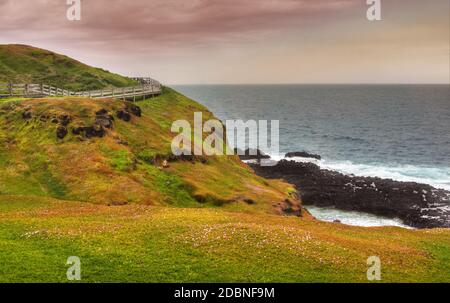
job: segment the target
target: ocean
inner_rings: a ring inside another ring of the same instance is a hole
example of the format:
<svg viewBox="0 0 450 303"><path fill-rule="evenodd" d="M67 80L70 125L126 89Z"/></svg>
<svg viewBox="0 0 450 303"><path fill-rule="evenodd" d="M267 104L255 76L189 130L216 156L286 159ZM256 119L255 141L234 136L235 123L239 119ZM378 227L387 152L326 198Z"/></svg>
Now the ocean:
<svg viewBox="0 0 450 303"><path fill-rule="evenodd" d="M221 120L280 120L280 154L270 156L280 160L286 152L303 151L321 155L323 160L305 159L295 159L299 161L312 161L324 168L358 176L378 177L429 184L435 187L450 190L450 85L188 85L173 87L179 91L206 106ZM340 220L344 224L370 227L377 226L397 226L409 228L398 219L386 218L358 212L351 212L334 209L308 206L308 210L319 220L328 221Z"/></svg>
<svg viewBox="0 0 450 303"><path fill-rule="evenodd" d="M321 155L322 161L316 161L321 167L347 174L394 179L400 181L410 181L429 184L435 187L450 190L450 85L186 85L173 88L208 107L220 120L280 120L280 154L292 151L305 151ZM271 155L279 159L280 155Z"/></svg>

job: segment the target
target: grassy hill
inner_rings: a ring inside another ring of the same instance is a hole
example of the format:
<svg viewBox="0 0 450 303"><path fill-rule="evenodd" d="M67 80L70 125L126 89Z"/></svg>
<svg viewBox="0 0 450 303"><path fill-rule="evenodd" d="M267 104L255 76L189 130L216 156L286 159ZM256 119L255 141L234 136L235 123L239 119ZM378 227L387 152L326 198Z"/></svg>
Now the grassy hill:
<svg viewBox="0 0 450 303"><path fill-rule="evenodd" d="M193 111L202 111L205 119L214 117L207 109L170 89L165 89L162 96L139 103L140 116L130 115L131 121L120 120L118 113L128 107L134 107L133 103L120 100L95 100L80 98L59 98L3 101L0 106L0 195L27 195L114 205L133 203L149 205L169 205L187 207L221 206L226 208L281 213L286 200L298 205L292 186L282 182L267 181L257 176L235 156L231 156L185 159L172 159L171 142L175 134L170 132L172 121L183 119L193 120ZM168 167L162 168L164 160L170 161ZM58 132L66 133L62 139L57 137Z"/></svg>
<svg viewBox="0 0 450 303"><path fill-rule="evenodd" d="M179 119L193 120L193 112L202 111L205 120L214 117L206 108L169 88L164 88L162 96L134 103L117 100L94 100L82 98L0 99L0 282L41 282L66 281L66 261L69 256L79 256L82 263L82 282L251 282L366 281L367 257L375 255L382 259L382 281L450 281L450 231L445 229L425 230L407 230L395 227L363 228L315 221L301 206L294 188L282 180L267 180L259 177L235 156L181 158L172 156L170 146L174 134L170 132L172 122ZM18 66L16 77L26 77L27 68ZM301 217L291 216L301 209ZM52 62L52 70L61 69ZM71 85L86 85L80 82ZM34 63L29 62L35 72Z"/></svg>
<svg viewBox="0 0 450 303"><path fill-rule="evenodd" d="M71 90L93 90L112 86L117 87L124 87L136 84L132 79L108 72L102 69L88 66L69 57L45 50L25 45L0 45L0 82L29 83L43 83Z"/></svg>

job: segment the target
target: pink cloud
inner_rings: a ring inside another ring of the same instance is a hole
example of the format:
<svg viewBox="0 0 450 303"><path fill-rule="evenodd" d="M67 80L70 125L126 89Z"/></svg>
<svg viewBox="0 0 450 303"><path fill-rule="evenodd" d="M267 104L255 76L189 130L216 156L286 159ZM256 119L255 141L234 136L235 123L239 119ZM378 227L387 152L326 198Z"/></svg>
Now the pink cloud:
<svg viewBox="0 0 450 303"><path fill-rule="evenodd" d="M0 0L0 43L18 43L29 44L66 54L92 65L131 75L153 75L160 80L181 83L232 83L236 81L244 83L279 82L337 82L341 81L390 82L414 81L426 83L448 81L448 0L383 0L383 22L372 24L365 19L367 6L365 0L82 0L82 21L70 23L66 18L67 0ZM379 71L373 77L368 71Z"/></svg>
<svg viewBox="0 0 450 303"><path fill-rule="evenodd" d="M67 22L65 15L67 6L65 0L0 0L0 30L6 34L11 33L25 38L29 37L55 40L78 40L82 43L95 43L100 40L106 43L112 42L135 43L137 47L151 46L151 42L176 46L230 41L244 37L248 39L255 35L263 34L267 31L275 31L286 27L321 21L321 17L345 10L359 4L358 0L244 0L154 0L150 1L142 0L129 1L125 0L82 0L82 22Z"/></svg>

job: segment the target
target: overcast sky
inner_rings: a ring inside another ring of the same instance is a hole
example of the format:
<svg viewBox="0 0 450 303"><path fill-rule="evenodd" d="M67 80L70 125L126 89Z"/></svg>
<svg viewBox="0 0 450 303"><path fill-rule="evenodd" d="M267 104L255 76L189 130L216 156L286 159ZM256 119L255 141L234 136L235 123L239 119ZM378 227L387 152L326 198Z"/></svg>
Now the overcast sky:
<svg viewBox="0 0 450 303"><path fill-rule="evenodd" d="M65 54L86 63L130 76L151 76L167 84L207 83L449 83L450 55L449 0L381 0L383 21L369 22L366 18L366 0L82 0L81 21L71 22L66 19L67 0L0 0L0 44L18 43L32 45Z"/></svg>

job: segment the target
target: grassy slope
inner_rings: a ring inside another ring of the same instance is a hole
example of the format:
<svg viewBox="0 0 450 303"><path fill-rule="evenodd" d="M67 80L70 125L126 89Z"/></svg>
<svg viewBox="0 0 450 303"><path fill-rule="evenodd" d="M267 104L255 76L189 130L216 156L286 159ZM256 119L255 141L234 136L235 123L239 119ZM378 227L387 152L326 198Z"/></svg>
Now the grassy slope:
<svg viewBox="0 0 450 303"><path fill-rule="evenodd" d="M60 98L16 101L0 102L0 195L29 195L95 203L112 204L134 203L152 205L169 205L187 207L221 206L231 209L270 212L274 209L273 204L291 199L292 187L282 182L265 180L257 176L236 157L209 157L206 163L185 161L171 162L169 168L162 169L161 160L171 155L170 143L174 135L169 131L172 121L185 118L193 119L193 111L203 111L205 119L212 118L212 114L200 105L169 89L165 89L163 96L141 102L142 118L134 117L130 123L115 118L114 129L103 138L88 139L72 134L71 129L78 126L88 126L93 124L96 112L102 108L114 113L125 106L121 100L92 100L80 98ZM67 136L62 140L55 138L58 125L51 122L51 116L70 115L72 119ZM34 117L26 122L21 115L26 111L31 111ZM250 198L256 203L250 206L243 201ZM50 116L46 121L41 121L42 116Z"/></svg>
<svg viewBox="0 0 450 303"><path fill-rule="evenodd" d="M130 86L136 84L133 80L98 68L91 67L63 55L58 54L45 50L29 46L21 45L0 45L0 82L29 83L42 83L72 90L89 90L98 89L111 86L120 87Z"/></svg>

